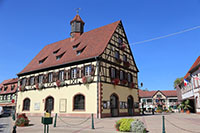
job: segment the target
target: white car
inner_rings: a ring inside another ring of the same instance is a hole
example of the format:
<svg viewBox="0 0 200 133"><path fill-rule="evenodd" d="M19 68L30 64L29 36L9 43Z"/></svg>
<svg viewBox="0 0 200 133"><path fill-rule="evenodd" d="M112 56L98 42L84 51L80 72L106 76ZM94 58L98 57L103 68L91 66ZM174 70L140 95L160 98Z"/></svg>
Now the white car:
<svg viewBox="0 0 200 133"><path fill-rule="evenodd" d="M0 106L0 115L1 117L4 113L3 108L4 107Z"/></svg>

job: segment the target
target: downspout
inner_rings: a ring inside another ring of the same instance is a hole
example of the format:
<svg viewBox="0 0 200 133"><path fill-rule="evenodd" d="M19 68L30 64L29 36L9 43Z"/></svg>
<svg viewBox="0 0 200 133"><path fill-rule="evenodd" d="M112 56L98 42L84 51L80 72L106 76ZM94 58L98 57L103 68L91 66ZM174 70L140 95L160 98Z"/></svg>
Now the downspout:
<svg viewBox="0 0 200 133"><path fill-rule="evenodd" d="M99 105L100 107L99 103L100 105L99 101L100 97L99 98L99 93L100 87L99 89L100 78L99 71L99 67L100 63L99 65L100 61L99 62L98 57L95 57L96 61L97 61L96 65L97 73L97 118L101 118L101 114L99 108L100 108Z"/></svg>

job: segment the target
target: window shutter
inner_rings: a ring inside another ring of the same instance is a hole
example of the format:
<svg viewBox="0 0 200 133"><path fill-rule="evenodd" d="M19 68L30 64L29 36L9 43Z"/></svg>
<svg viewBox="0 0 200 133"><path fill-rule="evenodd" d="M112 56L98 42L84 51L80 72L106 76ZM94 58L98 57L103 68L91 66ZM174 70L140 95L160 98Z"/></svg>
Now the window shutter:
<svg viewBox="0 0 200 133"><path fill-rule="evenodd" d="M35 76L35 84L39 83L38 82L38 76Z"/></svg>
<svg viewBox="0 0 200 133"><path fill-rule="evenodd" d="M133 76L130 72L131 82L133 82Z"/></svg>
<svg viewBox="0 0 200 133"><path fill-rule="evenodd" d="M55 82L57 79L57 73L55 72L53 72L53 81Z"/></svg>
<svg viewBox="0 0 200 133"><path fill-rule="evenodd" d="M49 79L48 81L49 77L49 73L47 73L46 76L46 83L49 83Z"/></svg>
<svg viewBox="0 0 200 133"><path fill-rule="evenodd" d="M79 78L80 76L79 77L80 73L79 75L80 69L81 68L77 68L77 70L76 77Z"/></svg>
<svg viewBox="0 0 200 133"><path fill-rule="evenodd" d="M92 77L95 73L94 65L91 65L91 71L90 75L92 75Z"/></svg>
<svg viewBox="0 0 200 133"><path fill-rule="evenodd" d="M47 80L48 74L44 74L43 77L43 83L47 83Z"/></svg>
<svg viewBox="0 0 200 133"><path fill-rule="evenodd" d="M85 70L84 72L85 68L86 67L81 67L81 77L85 76Z"/></svg>
<svg viewBox="0 0 200 133"><path fill-rule="evenodd" d="M64 80L66 80L66 78L67 70L64 70Z"/></svg>
<svg viewBox="0 0 200 133"><path fill-rule="evenodd" d="M124 79L128 81L128 72L124 72Z"/></svg>
<svg viewBox="0 0 200 133"><path fill-rule="evenodd" d="M59 72L56 72L56 80L59 80Z"/></svg>
<svg viewBox="0 0 200 133"><path fill-rule="evenodd" d="M119 78L120 76L120 71L116 69L115 68L116 72L116 78Z"/></svg>
<svg viewBox="0 0 200 133"><path fill-rule="evenodd" d="M112 75L111 71L111 67L109 67L109 75L111 79L113 77L110 75Z"/></svg>
<svg viewBox="0 0 200 133"><path fill-rule="evenodd" d="M30 85L29 84L29 82L30 78L26 78L26 86Z"/></svg>
<svg viewBox="0 0 200 133"><path fill-rule="evenodd" d="M68 80L71 79L71 69L69 69L68 72Z"/></svg>

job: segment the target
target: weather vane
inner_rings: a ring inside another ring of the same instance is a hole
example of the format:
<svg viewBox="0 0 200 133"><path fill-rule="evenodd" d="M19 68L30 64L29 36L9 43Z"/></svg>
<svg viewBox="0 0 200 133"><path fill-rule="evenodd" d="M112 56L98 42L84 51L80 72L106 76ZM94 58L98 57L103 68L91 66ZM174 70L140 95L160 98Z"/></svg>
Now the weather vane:
<svg viewBox="0 0 200 133"><path fill-rule="evenodd" d="M76 8L77 15L78 13L79 15L79 12L81 8Z"/></svg>

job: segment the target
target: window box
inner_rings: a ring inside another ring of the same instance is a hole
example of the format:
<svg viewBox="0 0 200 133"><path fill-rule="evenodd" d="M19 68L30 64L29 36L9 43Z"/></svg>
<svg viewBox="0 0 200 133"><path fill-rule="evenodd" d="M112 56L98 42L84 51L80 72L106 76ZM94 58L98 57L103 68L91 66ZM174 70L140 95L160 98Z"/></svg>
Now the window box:
<svg viewBox="0 0 200 133"><path fill-rule="evenodd" d="M130 67L130 63L126 61L123 61L123 63L124 67L128 67L126 68Z"/></svg>
<svg viewBox="0 0 200 133"><path fill-rule="evenodd" d="M60 80L57 80L56 83L57 87L60 87L60 82L61 84Z"/></svg>
<svg viewBox="0 0 200 133"><path fill-rule="evenodd" d="M121 81L117 78L116 78L112 80L112 83L115 85L119 84L119 81Z"/></svg>
<svg viewBox="0 0 200 133"><path fill-rule="evenodd" d="M124 85L128 84L127 83L127 80L123 80L120 82Z"/></svg>
<svg viewBox="0 0 200 133"><path fill-rule="evenodd" d="M43 89L44 88L44 84L42 83L38 83L40 84L36 84L36 89L39 90Z"/></svg>
<svg viewBox="0 0 200 133"><path fill-rule="evenodd" d="M93 80L92 76L83 76L82 79L82 83L84 84L91 83Z"/></svg>
<svg viewBox="0 0 200 133"><path fill-rule="evenodd" d="M128 83L129 88L134 88L135 87L135 83L131 82Z"/></svg>
<svg viewBox="0 0 200 133"><path fill-rule="evenodd" d="M126 46L125 44L121 44L120 46L119 44L119 49L124 50L125 50Z"/></svg>
<svg viewBox="0 0 200 133"><path fill-rule="evenodd" d="M115 62L119 64L123 61L119 58L115 58Z"/></svg>
<svg viewBox="0 0 200 133"><path fill-rule="evenodd" d="M25 85L21 85L19 88L19 91L24 91L25 89Z"/></svg>

